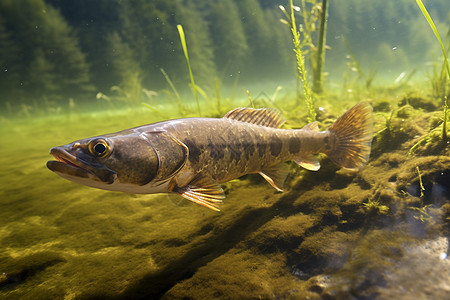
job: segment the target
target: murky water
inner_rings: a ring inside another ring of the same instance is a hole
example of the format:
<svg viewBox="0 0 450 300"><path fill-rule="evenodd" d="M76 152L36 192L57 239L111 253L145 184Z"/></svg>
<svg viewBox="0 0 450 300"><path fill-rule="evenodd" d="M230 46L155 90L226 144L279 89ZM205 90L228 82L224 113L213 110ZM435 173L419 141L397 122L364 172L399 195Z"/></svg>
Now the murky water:
<svg viewBox="0 0 450 300"><path fill-rule="evenodd" d="M341 169L323 155L319 172L310 172L292 163L284 192L278 193L258 175L248 175L223 185L227 197L217 212L166 194L138 195L94 189L65 180L46 168L50 148L84 138L172 118L203 116L221 117L230 109L240 106L270 107L280 110L287 121L284 128L300 128L308 122L302 91L296 98L293 58L261 66L261 61L272 61L269 54L292 56L291 38L274 29L262 40L277 37L278 45L260 52L262 57L244 52L261 45L251 39L247 26L264 26L250 16L264 13L266 23L278 21L282 14L277 6L288 2L274 4L264 1L223 1L231 15L246 12L241 29L228 27L240 44L220 53L224 59L234 53L240 53L233 65L214 58L212 42L219 43L211 34L226 36L214 22L221 14L201 1L187 1L186 7L175 1L155 1L140 9L148 14L156 4L169 17L163 21L155 14L152 24L163 34L156 45L150 30L139 32L125 13L136 13L136 20L145 19L126 3L114 4L108 14L98 1L102 12L85 19L91 4L79 4L80 19L71 19L68 4L63 1L29 1L16 1L39 13L34 30L48 26L46 16L58 16L80 32L70 36L82 42L80 49L89 54L85 62L99 68L88 73L95 78L88 82L80 70L72 70L73 80L85 96L69 91L59 98L52 82L62 89L70 86L56 68L51 73L42 58L55 62L49 52L67 49L47 40L43 53L37 50L27 66L31 77L14 84L24 74L11 68L19 63L0 51L0 63L8 61L8 75L3 74L0 122L0 299L379 299L447 299L450 292L450 148L444 125L444 98L449 82L440 82L440 49L418 7L402 1L387 4L383 9L371 2L356 5L352 0L341 6L331 2L326 71L325 93L314 97L320 129L325 129L348 108L365 99L374 107L374 138L369 163L357 173ZM173 27L174 20L184 20L187 35L195 31L197 39L188 40L195 75L203 89L198 89L200 113L195 98L187 86L189 79L180 47ZM6 35L19 20L33 19L24 8L9 11L10 19L0 14L0 39L16 41ZM435 19L443 37L448 30L448 3L428 0L426 4ZM97 53L83 49L105 28L112 29ZM210 30L207 34L187 21L200 16ZM156 62L135 49L151 49ZM145 37L140 45L138 37L148 34L153 46L149 46ZM108 26L107 19L117 13L118 18ZM368 20L367 11L380 12ZM165 75L155 74L160 68L168 69ZM3 8L12 8L13 4L4 1ZM260 10L246 10L251 3ZM139 69L119 69L139 65ZM58 74L48 80L45 74ZM48 5L60 8L60 14ZM105 62L115 65L113 70Z"/></svg>

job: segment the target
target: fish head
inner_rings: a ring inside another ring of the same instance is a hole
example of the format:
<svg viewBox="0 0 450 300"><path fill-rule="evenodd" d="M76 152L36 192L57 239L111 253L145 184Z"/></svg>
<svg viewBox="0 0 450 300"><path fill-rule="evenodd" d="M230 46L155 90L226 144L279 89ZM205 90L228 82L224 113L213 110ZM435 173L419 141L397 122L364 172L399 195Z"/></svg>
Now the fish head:
<svg viewBox="0 0 450 300"><path fill-rule="evenodd" d="M87 186L109 190L127 191L134 186L141 186L147 184L153 180L158 172L159 164L159 159L154 149L149 145L145 139L141 138L136 134L131 134L122 136L99 136L76 141L69 144L52 148L49 153L57 159L47 162L47 167L52 171L64 178Z"/></svg>
<svg viewBox="0 0 450 300"><path fill-rule="evenodd" d="M96 188L133 193L150 193L165 192L169 181L184 165L188 151L186 146L171 136L163 132L146 133L132 132L126 134L118 133L78 140L69 144L52 148L49 153L57 159L47 162L47 168L64 178L80 184Z"/></svg>

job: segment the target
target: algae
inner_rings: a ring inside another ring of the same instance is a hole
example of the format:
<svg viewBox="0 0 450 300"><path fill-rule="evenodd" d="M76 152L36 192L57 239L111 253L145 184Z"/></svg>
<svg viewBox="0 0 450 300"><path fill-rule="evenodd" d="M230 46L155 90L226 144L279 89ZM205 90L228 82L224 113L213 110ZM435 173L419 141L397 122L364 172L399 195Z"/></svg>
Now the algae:
<svg viewBox="0 0 450 300"><path fill-rule="evenodd" d="M380 131L374 139L373 154L368 165L357 173L341 170L324 157L320 172L308 172L293 165L284 193L277 193L257 175L250 175L226 185L227 198L219 214L194 205L174 205L167 195L132 195L91 189L62 180L44 168L48 150L51 146L87 136L123 129L126 122L129 127L159 120L161 115L146 110L126 111L111 118L112 113L97 113L93 115L73 115L69 121L62 116L25 122L16 119L1 129L2 143L10 146L0 148L1 178L0 243L0 296L6 299L65 298L69 299L118 298L150 298L183 299L221 298L232 299L246 298L317 299L327 297L366 297L383 296L399 278L386 275L389 269L403 270L397 274L420 274L422 266L417 263L407 264L409 252L431 239L448 237L450 217L449 193L450 163L449 148L436 138L418 144L412 154L407 155L410 148L436 124L439 113L431 106L421 106L410 100L407 110L404 103L382 97L373 100L376 116L375 128ZM326 123L341 112L329 107L320 120ZM401 107L392 113L385 107ZM77 128L75 136L70 128Z"/></svg>

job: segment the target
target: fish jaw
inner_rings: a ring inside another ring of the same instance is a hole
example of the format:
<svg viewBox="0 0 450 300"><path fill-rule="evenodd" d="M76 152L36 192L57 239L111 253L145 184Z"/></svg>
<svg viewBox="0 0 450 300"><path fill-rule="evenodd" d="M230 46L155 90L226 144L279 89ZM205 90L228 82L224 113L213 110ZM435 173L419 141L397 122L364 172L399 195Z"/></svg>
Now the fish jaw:
<svg viewBox="0 0 450 300"><path fill-rule="evenodd" d="M62 146L55 147L50 150L50 154L53 155L56 160L51 160L47 162L47 168L64 178L84 185L96 187L100 184L112 184L115 180L116 175L114 171L107 169L103 169L100 173L93 167L81 160L71 153L75 147L69 147L70 145Z"/></svg>

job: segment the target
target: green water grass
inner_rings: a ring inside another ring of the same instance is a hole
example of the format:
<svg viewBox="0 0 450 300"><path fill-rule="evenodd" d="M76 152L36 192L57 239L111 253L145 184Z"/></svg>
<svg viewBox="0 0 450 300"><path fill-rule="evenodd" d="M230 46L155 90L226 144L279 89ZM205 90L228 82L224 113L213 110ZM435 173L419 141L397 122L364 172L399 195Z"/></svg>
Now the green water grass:
<svg viewBox="0 0 450 300"><path fill-rule="evenodd" d="M449 79L450 77L450 68L449 68L447 56L446 51L439 33L433 21L426 8L421 0L416 0L416 2L431 28L437 39L441 47L444 59L444 65L447 72L447 75L446 80L444 80L443 84L446 85L448 77ZM446 132L447 128L446 124L447 122L447 99L445 99L444 102L444 113L443 124L442 139L447 142L448 137Z"/></svg>
<svg viewBox="0 0 450 300"><path fill-rule="evenodd" d="M312 122L316 120L316 115L315 111L312 97L312 93L310 89L308 84L307 73L305 66L305 61L300 40L300 33L297 28L295 20L294 8L293 4L293 0L290 0L291 30L295 49L294 50L296 56L298 72L299 77L303 84L304 93L305 99L308 109L308 122Z"/></svg>
<svg viewBox="0 0 450 300"><path fill-rule="evenodd" d="M293 0L290 0L290 14L288 14L283 6L280 6L281 11L284 13L288 21L282 19L282 22L290 26L291 32L293 37L294 51L296 58L297 64L298 78L302 81L303 85L303 89L305 100L308 110L308 114L307 118L308 122L312 122L316 120L316 114L313 101L312 92L309 86L308 82L307 73L305 65L305 56L302 49L304 45L301 41L300 31L298 30L295 19L295 9L293 4ZM306 22L307 19L304 17Z"/></svg>
<svg viewBox="0 0 450 300"><path fill-rule="evenodd" d="M323 75L323 68L325 61L325 52L326 38L327 22L327 18L328 0L322 0L322 4L320 16L320 22L318 42L317 52L316 65L313 71L313 91L316 93L321 93L323 90L323 85L322 87L323 81L322 79Z"/></svg>
<svg viewBox="0 0 450 300"><path fill-rule="evenodd" d="M201 111L199 101L197 88L195 83L193 74L191 66L186 42L185 35L182 25L177 25L177 26L183 51L187 64L189 72L189 74L192 86L192 90L196 101L198 112L199 115L201 115Z"/></svg>
<svg viewBox="0 0 450 300"><path fill-rule="evenodd" d="M416 2L427 21L440 44L441 48L444 58L444 62L447 72L447 73L450 78L450 69L448 63L446 51L442 41L439 33L433 21L426 8L422 2L421 0L416 0Z"/></svg>
<svg viewBox="0 0 450 300"><path fill-rule="evenodd" d="M351 60L351 67L355 69L358 75L358 80L364 81L365 87L368 92L370 92L372 84L373 83L375 78L378 71L376 68L371 67L366 75L360 63L353 52L346 38L343 35L342 39L344 44L347 49L348 54Z"/></svg>
<svg viewBox="0 0 450 300"><path fill-rule="evenodd" d="M178 109L182 116L186 115L185 114L185 111L183 107L181 102L181 98L171 79L170 78L163 68L160 68L160 70L163 75L171 88L176 100L176 102Z"/></svg>

